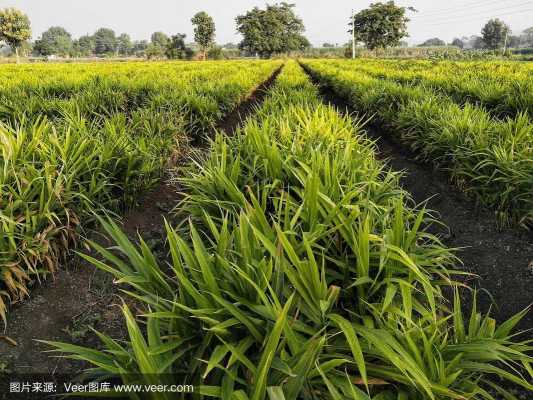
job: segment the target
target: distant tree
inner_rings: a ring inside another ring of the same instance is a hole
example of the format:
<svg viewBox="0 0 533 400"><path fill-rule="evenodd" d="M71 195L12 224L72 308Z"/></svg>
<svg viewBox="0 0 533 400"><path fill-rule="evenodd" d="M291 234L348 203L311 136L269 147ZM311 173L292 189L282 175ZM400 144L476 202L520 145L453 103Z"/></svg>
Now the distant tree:
<svg viewBox="0 0 533 400"><path fill-rule="evenodd" d="M426 40L426 41L419 45L419 47L423 47L440 46L445 46L446 44L444 41L438 38L433 38Z"/></svg>
<svg viewBox="0 0 533 400"><path fill-rule="evenodd" d="M17 60L17 64L19 61L19 49L22 45L24 43L31 38L31 28L29 18L22 12L14 8L8 8L0 10L0 41L2 41L9 45L14 50Z"/></svg>
<svg viewBox="0 0 533 400"><path fill-rule="evenodd" d="M79 38L73 42L73 52L78 56L86 56L84 57L90 56L94 54L96 45L94 37L89 35L84 35Z"/></svg>
<svg viewBox="0 0 533 400"><path fill-rule="evenodd" d="M34 46L34 50L36 54L44 56L54 55L69 55L73 50L73 41L70 33L63 28L57 26L55 27L51 27L41 35L40 39L36 40Z"/></svg>
<svg viewBox="0 0 533 400"><path fill-rule="evenodd" d="M166 53L165 51L166 56L170 59L188 59L192 57L193 53L191 49L187 47L185 43L185 39L186 35L184 34L177 34L173 35L167 44Z"/></svg>
<svg viewBox="0 0 533 400"><path fill-rule="evenodd" d="M454 38L452 42L451 41L451 45L462 49L463 47L464 49L464 44L462 40L458 38Z"/></svg>
<svg viewBox="0 0 533 400"><path fill-rule="evenodd" d="M146 54L148 58L161 58L165 56L167 49L169 45L170 39L165 33L159 31L155 32L151 35L151 41L146 50Z"/></svg>
<svg viewBox="0 0 533 400"><path fill-rule="evenodd" d="M145 54L148 59L154 59L163 58L165 55L166 49L152 43L149 43L145 51Z"/></svg>
<svg viewBox="0 0 533 400"><path fill-rule="evenodd" d="M224 58L224 53L222 47L218 46L213 46L209 49L208 54L208 58L212 60L220 60Z"/></svg>
<svg viewBox="0 0 533 400"><path fill-rule="evenodd" d="M125 33L122 33L117 39L117 53L120 55L124 56L131 55L133 50L133 44L129 35Z"/></svg>
<svg viewBox="0 0 533 400"><path fill-rule="evenodd" d="M519 48L522 43L522 37L517 35L509 35L508 40L507 46L510 48Z"/></svg>
<svg viewBox="0 0 533 400"><path fill-rule="evenodd" d="M400 41L398 45L398 47L409 47L409 45L407 41Z"/></svg>
<svg viewBox="0 0 533 400"><path fill-rule="evenodd" d="M140 41L135 41L133 44L132 52L135 56L140 57L142 57L146 55L146 51L149 44L147 40L142 40Z"/></svg>
<svg viewBox="0 0 533 400"><path fill-rule="evenodd" d="M230 43L227 43L223 45L222 46L223 49L237 49L240 47L237 44L229 42Z"/></svg>
<svg viewBox="0 0 533 400"><path fill-rule="evenodd" d="M486 45L482 37L474 35L471 39L471 47L474 49L485 49L486 47Z"/></svg>
<svg viewBox="0 0 533 400"><path fill-rule="evenodd" d="M26 41L22 43L19 48L19 54L25 56L27 56L33 53L34 46L32 42L28 41Z"/></svg>
<svg viewBox="0 0 533 400"><path fill-rule="evenodd" d="M246 14L236 17L237 31L243 35L243 39L239 45L240 49L244 50L252 54L256 53L265 58L271 57L272 54L288 52L296 50L302 50L310 46L309 42L303 35L305 28L302 20L296 16L293 9L295 5L283 2L279 4L267 5L265 10L256 7L246 13Z"/></svg>
<svg viewBox="0 0 533 400"><path fill-rule="evenodd" d="M522 32L521 39L522 44L528 46L533 46L533 27L531 27L526 29Z"/></svg>
<svg viewBox="0 0 533 400"><path fill-rule="evenodd" d="M329 48L336 47L335 44L329 43L330 42L326 42L322 44L322 47L325 48Z"/></svg>
<svg viewBox="0 0 533 400"><path fill-rule="evenodd" d="M115 54L117 46L117 39L115 33L112 29L105 28L101 28L96 31L94 35L95 47L95 52L97 55L110 54Z"/></svg>
<svg viewBox="0 0 533 400"><path fill-rule="evenodd" d="M155 45L159 46L162 48L166 48L170 39L169 38L165 33L158 31L159 32L154 32L151 36L151 43Z"/></svg>
<svg viewBox="0 0 533 400"><path fill-rule="evenodd" d="M202 54L203 59L206 60L207 50L213 46L215 38L215 24L211 16L210 16L205 12L203 11L196 14L191 20L191 21L194 26L194 35L195 41L198 45Z"/></svg>
<svg viewBox="0 0 533 400"><path fill-rule="evenodd" d="M351 28L349 32L351 35L354 28L356 40L364 43L368 49L373 50L379 48L385 48L391 46L398 46L401 39L408 36L407 29L407 24L409 20L406 16L406 11L417 11L411 7L406 8L398 6L392 1L385 3L380 2L371 4L369 8L363 10L357 14L349 24Z"/></svg>
<svg viewBox="0 0 533 400"><path fill-rule="evenodd" d="M483 43L484 42L488 49L497 49L503 47L505 41L506 35L509 35L511 31L508 25L507 25L502 21L496 18L489 20L482 30Z"/></svg>

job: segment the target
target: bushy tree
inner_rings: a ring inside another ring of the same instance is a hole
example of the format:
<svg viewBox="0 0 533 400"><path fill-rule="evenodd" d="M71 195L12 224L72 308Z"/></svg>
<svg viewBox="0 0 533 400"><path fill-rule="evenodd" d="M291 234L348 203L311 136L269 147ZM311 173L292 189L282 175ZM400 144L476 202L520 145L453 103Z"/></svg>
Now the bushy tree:
<svg viewBox="0 0 533 400"><path fill-rule="evenodd" d="M350 35L355 28L355 34L356 40L365 44L368 49L373 50L379 48L385 48L391 46L398 46L401 39L408 36L407 29L407 24L409 20L406 15L407 10L417 11L410 7L401 7L396 5L393 0L386 3L379 2L371 4L369 8L363 10L354 16L353 20L350 23Z"/></svg>
<svg viewBox="0 0 533 400"><path fill-rule="evenodd" d="M521 45L522 41L521 36L513 35L509 35L507 44L509 48L517 48Z"/></svg>
<svg viewBox="0 0 533 400"><path fill-rule="evenodd" d="M474 36L471 37L471 47L478 50L487 48L486 47L486 45L482 37L474 35Z"/></svg>
<svg viewBox="0 0 533 400"><path fill-rule="evenodd" d="M302 20L296 16L293 9L295 5L284 2L280 4L267 5L265 10L256 7L246 13L246 14L236 17L237 31L243 35L243 39L239 45L241 49L253 54L257 53L262 57L269 57L273 54L305 49L310 46L309 42L303 35L305 28Z"/></svg>
<svg viewBox="0 0 533 400"><path fill-rule="evenodd" d="M95 32L94 36L95 48L95 52L97 55L110 54L115 54L117 46L117 39L115 33L112 29L106 28L100 28Z"/></svg>
<svg viewBox="0 0 533 400"><path fill-rule="evenodd" d="M148 41L146 40L143 40L139 41L135 41L133 44L132 52L135 56L139 57L143 57L146 55L146 51L149 45Z"/></svg>
<svg viewBox="0 0 533 400"><path fill-rule="evenodd" d="M152 43L149 43L145 51L145 54L148 59L155 59L162 58L166 55L165 54L166 49Z"/></svg>
<svg viewBox="0 0 533 400"><path fill-rule="evenodd" d="M463 47L464 49L464 44L462 40L458 38L454 38L451 44L451 45L462 49Z"/></svg>
<svg viewBox="0 0 533 400"><path fill-rule="evenodd" d="M522 45L533 46L533 27L531 27L526 29L522 32L521 39Z"/></svg>
<svg viewBox="0 0 533 400"><path fill-rule="evenodd" d="M502 21L496 18L489 20L482 30L483 41L488 49L497 49L503 47L505 41L506 35L510 34L510 30L509 26Z"/></svg>
<svg viewBox="0 0 533 400"><path fill-rule="evenodd" d="M151 41L146 50L146 54L148 58L161 58L165 56L170 40L168 36L165 33L157 31L159 32L154 32L151 36Z"/></svg>
<svg viewBox="0 0 533 400"><path fill-rule="evenodd" d="M219 60L224 59L224 53L222 47L218 46L213 46L209 49L208 54L208 58L214 60Z"/></svg>
<svg viewBox="0 0 533 400"><path fill-rule="evenodd" d="M17 59L17 63L19 60L19 49L22 45L25 42L31 38L31 28L29 18L23 13L21 11L14 8L8 8L0 10L0 41L2 41L9 45L15 52Z"/></svg>
<svg viewBox="0 0 533 400"><path fill-rule="evenodd" d="M169 38L165 33L158 31L159 32L154 32L151 36L151 43L155 45L159 46L162 48L166 48L170 39Z"/></svg>
<svg viewBox="0 0 533 400"><path fill-rule="evenodd" d="M94 37L90 35L84 35L74 41L73 45L74 53L78 56L84 56L86 57L95 54L95 48L96 46Z"/></svg>
<svg viewBox="0 0 533 400"><path fill-rule="evenodd" d="M166 47L165 55L170 59L188 59L192 57L193 53L191 49L187 47L185 43L185 39L186 35L184 34L176 34L171 37L167 44L167 49Z"/></svg>
<svg viewBox="0 0 533 400"><path fill-rule="evenodd" d="M238 44L237 44L230 42L228 43L227 43L223 45L222 46L223 49L237 49L239 48Z"/></svg>
<svg viewBox="0 0 533 400"><path fill-rule="evenodd" d="M419 47L424 47L441 46L445 46L446 44L444 41L438 38L433 38L426 40L426 41L419 45Z"/></svg>
<svg viewBox="0 0 533 400"><path fill-rule="evenodd" d="M125 33L122 33L117 39L117 52L119 55L126 56L131 55L133 50L133 44L129 35Z"/></svg>
<svg viewBox="0 0 533 400"><path fill-rule="evenodd" d="M43 33L39 39L35 41L34 48L34 52L39 55L45 56L54 55L69 55L73 50L73 43L71 35L66 29L58 26L51 27Z"/></svg>
<svg viewBox="0 0 533 400"><path fill-rule="evenodd" d="M204 61L206 58L207 51L213 46L215 38L215 24L211 16L210 16L205 12L203 11L196 14L191 20L191 21L194 26L194 33L195 41L198 45L202 54Z"/></svg>

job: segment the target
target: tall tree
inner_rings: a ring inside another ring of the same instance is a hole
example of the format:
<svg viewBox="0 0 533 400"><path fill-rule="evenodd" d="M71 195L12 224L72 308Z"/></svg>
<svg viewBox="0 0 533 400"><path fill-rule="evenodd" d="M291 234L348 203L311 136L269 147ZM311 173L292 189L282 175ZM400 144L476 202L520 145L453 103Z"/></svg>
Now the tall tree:
<svg viewBox="0 0 533 400"><path fill-rule="evenodd" d="M310 46L309 42L303 35L305 28L302 20L296 16L293 9L294 5L283 2L279 4L267 5L265 10L256 7L246 13L246 14L236 17L237 31L243 35L243 39L239 46L241 49L253 54L257 53L262 57L270 57L272 54L288 52L296 50L302 50Z"/></svg>
<svg viewBox="0 0 533 400"><path fill-rule="evenodd" d="M108 54L115 54L117 46L117 41L115 33L112 29L106 28L101 28L96 31L94 35L95 47L95 53L99 55Z"/></svg>
<svg viewBox="0 0 533 400"><path fill-rule="evenodd" d="M521 39L522 45L533 46L533 27L531 27L526 29L522 32Z"/></svg>
<svg viewBox="0 0 533 400"><path fill-rule="evenodd" d="M83 35L73 42L73 46L74 52L77 56L90 56L95 54L95 48L96 46L94 37L90 35Z"/></svg>
<svg viewBox="0 0 533 400"><path fill-rule="evenodd" d="M151 36L151 43L155 45L159 46L162 48L166 48L170 39L169 38L165 33L161 32L154 32Z"/></svg>
<svg viewBox="0 0 533 400"><path fill-rule="evenodd" d="M482 34L483 40L487 48L495 50L504 46L507 35L511 33L509 26L502 21L496 18L489 20L482 30Z"/></svg>
<svg viewBox="0 0 533 400"><path fill-rule="evenodd" d="M166 50L165 55L170 59L188 59L192 56L193 52L189 47L188 49L185 43L186 34L177 34L172 36L170 40L168 41Z"/></svg>
<svg viewBox="0 0 533 400"><path fill-rule="evenodd" d="M146 54L148 58L160 58L164 57L168 47L170 40L166 34L162 32L154 32L151 36L151 41L146 50Z"/></svg>
<svg viewBox="0 0 533 400"><path fill-rule="evenodd" d="M126 56L131 55L131 54L133 50L133 44L129 35L125 33L122 33L117 39L117 52L119 55Z"/></svg>
<svg viewBox="0 0 533 400"><path fill-rule="evenodd" d="M51 27L43 33L39 39L35 41L34 50L37 54L44 56L54 55L66 55L71 53L73 49L73 41L70 33L63 28L58 26Z"/></svg>
<svg viewBox="0 0 533 400"><path fill-rule="evenodd" d="M205 61L206 55L208 50L213 46L215 38L215 24L212 17L207 14L207 13L203 11L197 13L191 20L192 24L195 26L194 31L195 42L199 45L202 56Z"/></svg>
<svg viewBox="0 0 533 400"><path fill-rule="evenodd" d="M140 41L136 41L133 43L133 47L132 52L135 56L140 57L142 57L146 55L146 51L149 45L148 41L146 40L142 40Z"/></svg>
<svg viewBox="0 0 533 400"><path fill-rule="evenodd" d="M509 35L508 40L507 46L510 48L518 48L522 44L522 40L521 36L513 35Z"/></svg>
<svg viewBox="0 0 533 400"><path fill-rule="evenodd" d="M416 11L413 7L399 7L392 0L386 3L379 2L371 4L369 8L363 10L354 16L353 20L349 24L351 28L349 33L352 33L355 28L355 36L356 40L365 44L368 49L373 50L379 48L385 48L391 46L398 46L402 38L408 37L407 28L407 24L409 20L406 15L407 10Z"/></svg>
<svg viewBox="0 0 533 400"><path fill-rule="evenodd" d="M3 41L11 47L15 52L18 64L19 61L19 49L22 44L31 38L31 28L29 18L22 12L14 8L8 8L0 10L0 41Z"/></svg>

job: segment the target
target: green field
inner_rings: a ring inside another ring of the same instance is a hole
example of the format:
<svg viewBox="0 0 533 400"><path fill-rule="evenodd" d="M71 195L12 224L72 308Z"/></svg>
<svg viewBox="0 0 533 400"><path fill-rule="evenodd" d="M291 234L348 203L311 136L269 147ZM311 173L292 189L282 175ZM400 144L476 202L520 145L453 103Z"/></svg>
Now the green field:
<svg viewBox="0 0 533 400"><path fill-rule="evenodd" d="M533 68L525 62L452 62L318 59L310 60L11 65L0 67L0 313L9 325L9 305L29 296L28 282L47 278L78 250L79 256L106 273L123 289L122 313L128 334L122 339L98 332L98 347L46 340L52 352L88 362L92 376L117 378L124 383L162 384L191 383L199 396L226 399L321 399L392 400L515 398L509 384L532 392L531 341L515 329L529 309L501 322L476 308L475 295L464 295L464 271L456 248L450 248L433 228L440 225L439 216L417 203L401 183L402 172L392 170L379 156L379 149L367 133L368 128L384 130L419 159L446 173L454 184L505 225L527 231L533 224ZM140 237L127 236L117 219L137 204L139 198L166 180L170 170L181 195L173 212L179 223L166 222L161 252ZM258 95L255 89L272 77L276 79L233 135L220 128L220 122ZM352 111L345 114L323 100L320 90L326 88ZM83 239L87 228L103 231L112 245ZM170 393L158 393L153 399L182 398Z"/></svg>

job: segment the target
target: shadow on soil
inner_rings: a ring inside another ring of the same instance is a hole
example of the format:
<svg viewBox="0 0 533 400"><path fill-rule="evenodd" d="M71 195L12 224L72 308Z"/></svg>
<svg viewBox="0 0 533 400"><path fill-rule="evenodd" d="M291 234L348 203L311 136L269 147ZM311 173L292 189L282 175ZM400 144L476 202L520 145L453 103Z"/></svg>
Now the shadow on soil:
<svg viewBox="0 0 533 400"><path fill-rule="evenodd" d="M8 315L8 322L5 335L16 342L16 346L9 340L0 341L0 374L20 374L75 375L88 366L81 362L56 357L44 352L49 347L34 340L62 341L95 348L99 342L89 327L94 328L114 338L123 338L126 334L120 307L125 300L134 313L138 306L126 296L122 297L111 276L97 269L77 256L73 255L70 263L45 282L31 290L31 297L22 303L13 306ZM137 240L139 233L155 253L165 257L164 236L164 219L171 221L176 217L172 211L181 198L178 187L170 182L168 175L159 186L141 198L138 206L123 217L121 221L123 229L131 240ZM216 129L230 135L252 114L263 101L282 68L281 66L270 78L259 86L232 112L216 125ZM105 244L105 239L96 231L90 235L93 240ZM181 157L180 163L185 163L185 157Z"/></svg>
<svg viewBox="0 0 533 400"><path fill-rule="evenodd" d="M416 156L393 138L393 133L379 126L371 124L365 127L368 137L376 142L378 158L387 163L392 170L404 172L401 182L402 187L411 194L417 204L427 203L427 208L437 212L437 217L449 228L438 233L446 245L452 248L462 248L456 253L465 265L462 269L478 276L466 282L470 287L480 289L477 295L479 308L484 312L493 304L492 315L500 322L533 304L533 232L528 232L519 228L499 228L494 213L478 206L449 181L449 176L428 164L416 161ZM357 110L352 109L347 102L335 95L331 88L322 86L306 71L311 78L319 87L324 101L337 108L341 113L357 115ZM533 309L524 317L518 329L533 329ZM471 303L470 298L462 304Z"/></svg>

